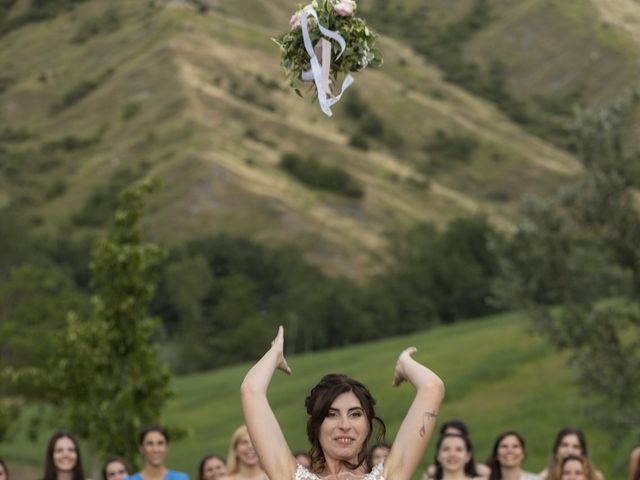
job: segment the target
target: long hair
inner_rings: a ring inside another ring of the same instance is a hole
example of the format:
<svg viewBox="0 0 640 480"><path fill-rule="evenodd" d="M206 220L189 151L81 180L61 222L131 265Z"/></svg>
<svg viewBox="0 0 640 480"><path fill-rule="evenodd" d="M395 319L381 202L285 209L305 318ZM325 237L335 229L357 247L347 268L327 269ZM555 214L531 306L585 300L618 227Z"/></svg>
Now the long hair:
<svg viewBox="0 0 640 480"><path fill-rule="evenodd" d="M240 425L232 435L226 463L227 467L227 475L233 474L239 472L239 467L235 451L239 438L244 435L249 436L248 430L246 425Z"/></svg>
<svg viewBox="0 0 640 480"><path fill-rule="evenodd" d="M571 454L558 461L554 468L554 470L549 472L550 475L549 480L561 480L562 476L562 472L564 468L566 463L570 461L577 461L582 464L583 474L585 480L596 480L595 469L588 458L581 455L577 455Z"/></svg>
<svg viewBox="0 0 640 480"><path fill-rule="evenodd" d="M384 423L375 413L375 400L366 386L359 382L343 374L327 374L320 381L311 391L305 402L306 411L308 415L307 422L307 435L311 445L309 452L311 459L311 471L318 473L322 472L327 464L320 441L320 428L336 398L342 394L351 392L357 397L366 416L368 424L368 432L361 449L358 453L356 465L344 461L344 465L351 469L356 469L367 461L369 443L376 429L376 441L381 443L386 433L386 427Z"/></svg>
<svg viewBox="0 0 640 480"><path fill-rule="evenodd" d="M130 465L123 457L117 456L112 456L107 459L104 464L102 470L102 476L103 480L108 480L107 475L107 468L110 464L114 463L118 463L122 464L128 476L130 476L133 472L133 471Z"/></svg>
<svg viewBox="0 0 640 480"><path fill-rule="evenodd" d="M554 440L549 462L548 471L550 476L555 469L560 459L557 458L558 449L564 438L569 435L575 435L578 439L581 450L581 455L586 458L589 458L585 434L581 429L574 427L565 427L558 432Z"/></svg>
<svg viewBox="0 0 640 480"><path fill-rule="evenodd" d="M74 445L77 457L73 470L73 480L85 480L85 478L82 466L81 456L77 441L75 439L70 433L64 432L55 432L52 436L48 444L46 453L45 464L45 471L43 480L57 480L57 471L53 457L56 443L59 439L66 438L70 439Z"/></svg>
<svg viewBox="0 0 640 480"><path fill-rule="evenodd" d="M439 452L443 442L448 438L459 438L464 442L466 450L469 452L470 456L469 460L464 464L464 472L467 477L473 478L478 476L475 466L475 462L473 454L473 446L468 436L455 433L449 433L441 436L438 441L436 446L434 463L436 468L434 478L437 480L442 480L444 474L442 465L439 459Z"/></svg>
<svg viewBox="0 0 640 480"><path fill-rule="evenodd" d="M214 458L219 460L224 464L226 465L225 459L219 455L215 454L209 454L204 456L200 463L198 473L198 480L204 480L204 469L206 464L210 459L214 459Z"/></svg>
<svg viewBox="0 0 640 480"><path fill-rule="evenodd" d="M9 471L7 466L5 462L0 458L0 465L4 471L5 477L6 480L9 480Z"/></svg>
<svg viewBox="0 0 640 480"><path fill-rule="evenodd" d="M524 439L518 432L511 430L502 433L497 437L494 443L491 455L487 461L487 465L491 470L489 480L502 480L502 472L501 465L498 459L498 452L499 446L503 439L509 436L517 437L526 459L526 444Z"/></svg>

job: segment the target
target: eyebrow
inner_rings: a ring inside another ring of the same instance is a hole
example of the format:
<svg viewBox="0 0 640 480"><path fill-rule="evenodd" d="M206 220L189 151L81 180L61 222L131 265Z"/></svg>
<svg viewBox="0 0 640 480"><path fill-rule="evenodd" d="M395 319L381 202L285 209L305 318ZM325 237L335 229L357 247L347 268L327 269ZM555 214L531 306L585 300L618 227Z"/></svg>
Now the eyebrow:
<svg viewBox="0 0 640 480"><path fill-rule="evenodd" d="M349 412L356 411L360 411L364 412L364 409L361 407L352 407L347 410ZM340 412L340 409L332 407L330 407L328 411L331 412Z"/></svg>

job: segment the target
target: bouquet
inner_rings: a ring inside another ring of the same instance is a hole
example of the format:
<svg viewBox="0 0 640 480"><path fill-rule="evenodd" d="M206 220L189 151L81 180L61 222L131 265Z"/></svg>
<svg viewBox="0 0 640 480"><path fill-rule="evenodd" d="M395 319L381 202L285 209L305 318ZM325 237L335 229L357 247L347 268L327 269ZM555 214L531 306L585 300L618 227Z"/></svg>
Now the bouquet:
<svg viewBox="0 0 640 480"><path fill-rule="evenodd" d="M306 6L300 5L290 20L290 31L278 39L272 39L280 46L281 60L288 82L301 97L302 95L298 87L300 82L313 81L312 87L324 113L331 117L331 106L339 100L343 92L354 82L350 73L362 70L368 66L380 66L383 62L381 52L374 47L377 35L368 28L364 20L355 15L357 8L355 0L314 0ZM331 90L331 84L337 84L339 76L345 76L340 91L335 97ZM317 57L323 59L321 64Z"/></svg>

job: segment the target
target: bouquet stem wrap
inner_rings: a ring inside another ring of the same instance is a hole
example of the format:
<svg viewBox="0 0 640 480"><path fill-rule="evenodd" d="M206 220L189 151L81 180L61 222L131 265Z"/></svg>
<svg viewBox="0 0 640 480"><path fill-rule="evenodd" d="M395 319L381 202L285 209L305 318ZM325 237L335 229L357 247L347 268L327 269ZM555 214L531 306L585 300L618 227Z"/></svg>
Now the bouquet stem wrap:
<svg viewBox="0 0 640 480"><path fill-rule="evenodd" d="M314 81L317 91L317 96L321 109L327 116L332 117L331 107L340 100L342 95L354 80L350 73L345 78L340 89L340 93L336 96L332 96L329 86L329 69L331 61L331 43L323 38L320 42L323 60L322 67L319 62L313 45L310 38L308 27L308 17L314 17L321 33L325 36L336 41L340 47L340 51L335 59L340 58L346 47L346 43L343 37L338 33L328 29L321 25L316 12L313 7L307 6L302 12L300 25L302 30L304 45L307 52L310 58L310 69L302 73L301 79L305 81Z"/></svg>

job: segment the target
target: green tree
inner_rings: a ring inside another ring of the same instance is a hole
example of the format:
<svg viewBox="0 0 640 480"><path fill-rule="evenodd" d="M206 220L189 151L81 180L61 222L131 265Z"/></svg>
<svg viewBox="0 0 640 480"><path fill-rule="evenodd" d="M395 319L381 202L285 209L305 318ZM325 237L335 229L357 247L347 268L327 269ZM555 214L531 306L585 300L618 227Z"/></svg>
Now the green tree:
<svg viewBox="0 0 640 480"><path fill-rule="evenodd" d="M496 295L502 302L518 308L526 308L530 312L535 326L557 346L570 352L577 379L589 400L591 414L619 439L640 430L640 255L640 215L635 197L636 171L640 155L622 142L623 132L640 105L640 91L624 97L609 109L581 112L573 129L575 144L585 172L555 198L532 202L526 210L524 219L516 230L503 263L501 280L496 283Z"/></svg>
<svg viewBox="0 0 640 480"><path fill-rule="evenodd" d="M158 360L158 348L151 340L159 325L158 319L149 316L147 310L155 289L158 266L164 256L164 250L155 244L144 242L139 225L145 196L156 189L157 185L150 181L144 181L126 189L121 193L113 224L107 237L96 241L92 249L91 260L92 285L95 290L90 315L69 314L66 328L56 339L56 350L47 369L34 376L44 399L55 406L57 424L75 432L88 443L94 455L94 479L97 474L97 457L113 453L135 459L138 432L143 425L158 421L163 407L170 396L170 371Z"/></svg>

